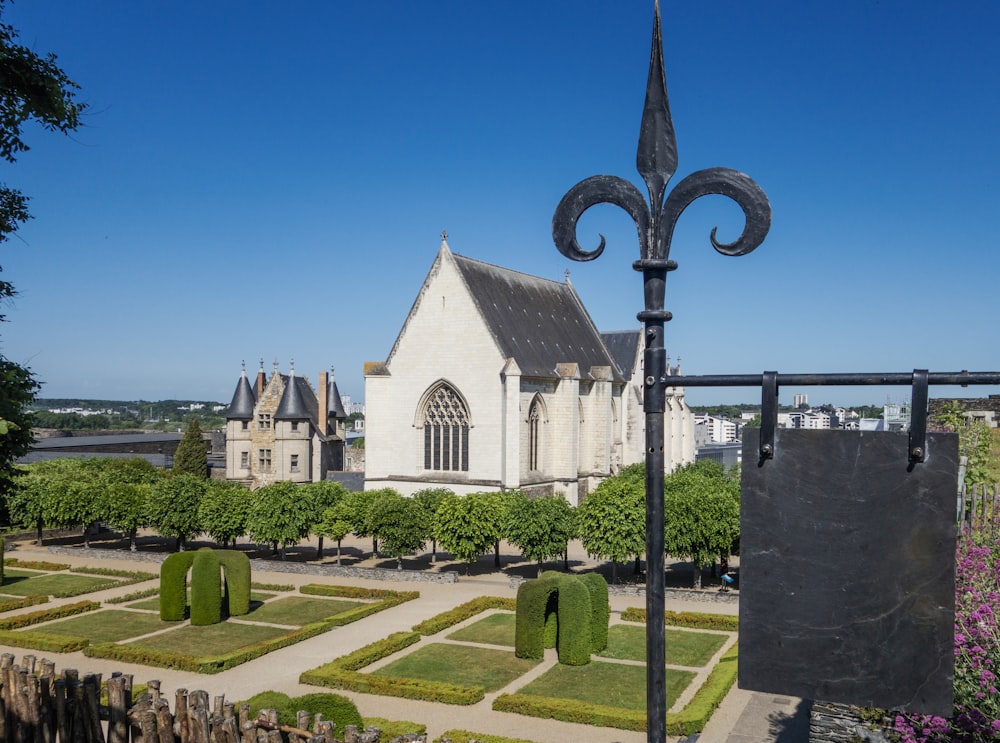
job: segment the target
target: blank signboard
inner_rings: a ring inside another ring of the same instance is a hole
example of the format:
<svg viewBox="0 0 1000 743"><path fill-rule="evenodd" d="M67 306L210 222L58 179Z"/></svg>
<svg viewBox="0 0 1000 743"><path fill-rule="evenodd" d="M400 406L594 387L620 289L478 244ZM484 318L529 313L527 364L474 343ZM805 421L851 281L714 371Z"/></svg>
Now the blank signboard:
<svg viewBox="0 0 1000 743"><path fill-rule="evenodd" d="M758 460L759 429L746 429L743 446L741 513L739 687L818 700L950 716L952 712L954 599L958 443L956 434L928 434L926 462L909 464L907 434L886 432L777 430L773 460Z"/></svg>

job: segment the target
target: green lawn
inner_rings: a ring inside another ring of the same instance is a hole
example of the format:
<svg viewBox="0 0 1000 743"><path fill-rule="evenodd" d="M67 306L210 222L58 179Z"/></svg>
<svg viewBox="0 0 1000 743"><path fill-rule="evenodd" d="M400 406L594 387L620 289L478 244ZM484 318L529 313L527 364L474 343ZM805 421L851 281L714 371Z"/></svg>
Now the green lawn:
<svg viewBox="0 0 1000 743"><path fill-rule="evenodd" d="M665 635L667 664L695 667L705 666L728 639L726 635L701 632L677 630L668 628ZM597 655L604 657L644 662L646 658L646 630L645 626L613 625L609 628L608 647Z"/></svg>
<svg viewBox="0 0 1000 743"><path fill-rule="evenodd" d="M159 599L159 595L153 597L133 602L127 604L128 608L149 610L158 612L160 608ZM251 599L251 611L255 605L259 606L268 599L276 595L272 593L255 591L251 591L250 597Z"/></svg>
<svg viewBox="0 0 1000 743"><path fill-rule="evenodd" d="M114 609L100 611L44 625L38 629L47 634L69 635L75 637L85 637L95 642L117 642L128 638L135 637L171 627L174 623L161 621L158 615Z"/></svg>
<svg viewBox="0 0 1000 743"><path fill-rule="evenodd" d="M516 658L512 652L438 643L425 646L374 672L374 675L402 678L408 678L450 683L465 686L485 688L487 692L502 688L535 666L538 662Z"/></svg>
<svg viewBox="0 0 1000 743"><path fill-rule="evenodd" d="M447 639L511 647L515 647L515 613L504 612L490 615L466 627L447 635Z"/></svg>
<svg viewBox="0 0 1000 743"><path fill-rule="evenodd" d="M593 661L585 666L571 666L558 664L537 679L520 689L516 693L569 700L634 710L646 709L646 667L639 666ZM666 678L666 704L668 709L695 677L695 673L669 669Z"/></svg>
<svg viewBox="0 0 1000 743"><path fill-rule="evenodd" d="M15 576L5 576L2 588L2 593L22 596L32 594L54 596L73 596L104 589L115 585L120 582L111 578L77 574L61 573L52 574L35 574L29 577Z"/></svg>
<svg viewBox="0 0 1000 743"><path fill-rule="evenodd" d="M287 630L268 626L244 624L231 620L207 626L183 626L174 630L128 644L134 647L141 647L194 656L209 656L227 653L255 643L271 639L287 633Z"/></svg>
<svg viewBox="0 0 1000 743"><path fill-rule="evenodd" d="M250 621L256 621L295 626L301 626L333 616L363 605L363 602L298 596L292 596L265 603L252 610L245 618Z"/></svg>

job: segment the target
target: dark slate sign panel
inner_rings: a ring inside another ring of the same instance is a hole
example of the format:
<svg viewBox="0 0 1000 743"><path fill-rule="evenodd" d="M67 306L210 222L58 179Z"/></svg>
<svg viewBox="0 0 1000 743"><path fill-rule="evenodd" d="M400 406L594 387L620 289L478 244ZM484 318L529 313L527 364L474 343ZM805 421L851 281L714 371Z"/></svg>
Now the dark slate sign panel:
<svg viewBox="0 0 1000 743"><path fill-rule="evenodd" d="M743 445L741 515L739 688L826 701L951 716L953 675L955 516L958 468L957 434L929 434L927 462L909 466L907 433L777 430L774 458L758 466L759 429L747 429Z"/></svg>

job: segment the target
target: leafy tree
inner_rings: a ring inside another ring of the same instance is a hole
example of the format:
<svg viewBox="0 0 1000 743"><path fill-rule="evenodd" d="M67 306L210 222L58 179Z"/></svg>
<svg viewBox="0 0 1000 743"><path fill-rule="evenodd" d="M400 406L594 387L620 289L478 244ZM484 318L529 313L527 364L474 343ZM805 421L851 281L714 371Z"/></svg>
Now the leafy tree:
<svg viewBox="0 0 1000 743"><path fill-rule="evenodd" d="M235 543L237 539L246 534L251 492L243 485L234 481L208 480L206 489L199 504L198 513L201 529L224 547Z"/></svg>
<svg viewBox="0 0 1000 743"><path fill-rule="evenodd" d="M4 505L9 498L14 485L16 471L14 463L16 459L27 454L33 441L31 433L32 415L28 409L40 385L32 376L29 369L12 362L0 355L0 505ZM4 282L0 282L0 300L13 292L4 292Z"/></svg>
<svg viewBox="0 0 1000 743"><path fill-rule="evenodd" d="M138 529L148 523L149 503L152 497L153 485L146 483L122 482L111 482L100 485L101 512L102 517L111 526L128 534L130 550L136 551L136 538Z"/></svg>
<svg viewBox="0 0 1000 743"><path fill-rule="evenodd" d="M413 494L413 498L420 506L426 517L424 522L428 530L425 538L430 539L432 544L432 563L436 561L437 540L433 528L434 520L438 507L443 499L454 493L451 489L443 488L428 488L420 490Z"/></svg>
<svg viewBox="0 0 1000 743"><path fill-rule="evenodd" d="M545 560L559 557L565 552L568 542L575 534L575 522L573 509L564 497L553 495L531 498L521 491L515 491L510 499L503 526L503 533L509 542L520 548L524 557L537 562L539 577L542 572L542 565Z"/></svg>
<svg viewBox="0 0 1000 743"><path fill-rule="evenodd" d="M476 492L463 496L452 495L444 498L439 505L434 519L434 531L442 548L458 559L470 563L475 562L500 540L502 536L503 507L501 501L492 492Z"/></svg>
<svg viewBox="0 0 1000 743"><path fill-rule="evenodd" d="M372 533L380 542L380 554L397 559L397 569L402 570L402 557L423 548L428 531L427 514L420 504L411 498L405 498L393 489L383 489L373 499L369 511L368 520Z"/></svg>
<svg viewBox="0 0 1000 743"><path fill-rule="evenodd" d="M177 538L177 550L183 550L186 542L202 530L199 515L199 506L208 486L205 479L185 473L181 473L164 479L155 486L149 509L150 524L160 535Z"/></svg>
<svg viewBox="0 0 1000 743"><path fill-rule="evenodd" d="M318 538L316 559L323 559L323 540L326 535L317 530L316 526L320 523L325 512L339 502L349 492L340 482L326 481L319 481L300 486L306 497L310 501L313 511L313 526L311 530Z"/></svg>
<svg viewBox="0 0 1000 743"><path fill-rule="evenodd" d="M18 154L29 149L22 136L24 125L33 121L48 130L66 133L77 129L84 106L74 100L76 85L56 64L55 54L40 56L30 49L17 43L18 31L0 20L0 157L13 164ZM12 362L0 355L0 498L6 501L13 486L14 461L28 452L32 442L30 405L39 387L28 368ZM0 244L30 217L27 196L0 182ZM16 295L11 282L0 281L0 303ZM6 0L0 0L0 18L6 6Z"/></svg>
<svg viewBox="0 0 1000 743"><path fill-rule="evenodd" d="M959 434L959 455L966 458L965 484L968 489L975 484L996 482L991 467L992 459L993 437L990 427L983 421L972 420L966 415L967 409L965 405L956 400L948 400L935 418L937 423Z"/></svg>
<svg viewBox="0 0 1000 743"><path fill-rule="evenodd" d="M264 486L251 492L250 506L247 524L250 537L256 542L272 544L283 560L286 558L285 550L308 536L315 522L312 504L302 493L299 485L289 481L279 481Z"/></svg>
<svg viewBox="0 0 1000 743"><path fill-rule="evenodd" d="M173 465L173 471L181 473L186 473L207 480L207 452L201 428L197 418L192 416L189 421L175 454Z"/></svg>
<svg viewBox="0 0 1000 743"><path fill-rule="evenodd" d="M644 552L646 535L645 520L645 492L644 477L623 473L604 480L577 509L577 527L582 544L589 555L611 560L612 566L612 582L617 582L617 567L619 562L624 562Z"/></svg>
<svg viewBox="0 0 1000 743"><path fill-rule="evenodd" d="M317 535L329 537L337 541L337 564L341 565L341 541L353 530L353 512L347 498L344 498L324 511L319 522L314 526L314 531Z"/></svg>
<svg viewBox="0 0 1000 743"><path fill-rule="evenodd" d="M725 475L719 463L705 459L678 469L664 480L665 551L676 557L690 559L694 564L693 586L699 587L701 583L701 566L719 556L726 558L738 549L739 531L739 506L740 486L738 481Z"/></svg>
<svg viewBox="0 0 1000 743"><path fill-rule="evenodd" d="M373 533L369 519L371 504L381 491L373 490L371 491L358 491L350 492L345 498L352 523L352 533L359 538L372 537L372 557L378 556L378 539Z"/></svg>

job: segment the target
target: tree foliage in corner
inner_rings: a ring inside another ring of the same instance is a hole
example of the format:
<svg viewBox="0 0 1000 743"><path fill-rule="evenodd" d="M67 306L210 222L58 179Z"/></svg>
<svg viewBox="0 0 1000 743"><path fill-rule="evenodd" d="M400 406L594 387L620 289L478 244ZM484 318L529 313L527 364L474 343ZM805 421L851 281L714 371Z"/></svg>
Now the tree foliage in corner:
<svg viewBox="0 0 1000 743"><path fill-rule="evenodd" d="M207 452L202 431L197 419L192 417L189 421L175 454L173 465L173 470L178 473L185 473L207 480Z"/></svg>
<svg viewBox="0 0 1000 743"><path fill-rule="evenodd" d="M18 31L2 20L7 1L0 0L0 157L11 163L15 162L18 154L29 149L22 136L24 125L33 121L47 130L67 133L77 128L85 105L74 100L77 86L56 63L55 54L40 55L18 43ZM29 406L39 388L29 369L0 356L0 494L5 500L13 485L13 460L27 453L32 442ZM27 196L0 182L0 244L30 217ZM0 281L0 303L16 295L11 282Z"/></svg>
<svg viewBox="0 0 1000 743"><path fill-rule="evenodd" d="M739 515L740 499L740 481L726 475L721 465L711 460L703 459L678 469L664 480L665 551L675 557L691 560L694 564L693 587L701 587L701 567L718 557L727 558L732 554L738 554L740 521Z"/></svg>

